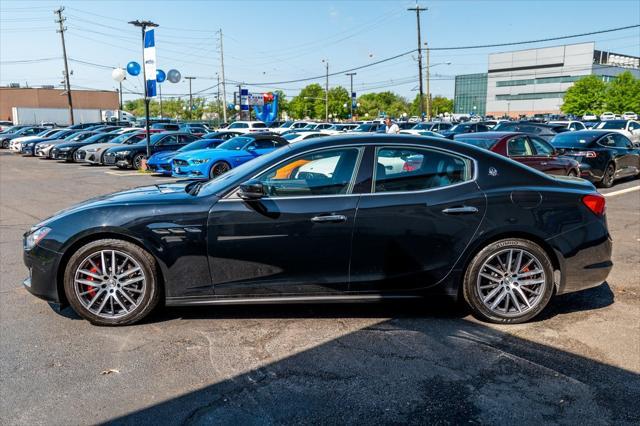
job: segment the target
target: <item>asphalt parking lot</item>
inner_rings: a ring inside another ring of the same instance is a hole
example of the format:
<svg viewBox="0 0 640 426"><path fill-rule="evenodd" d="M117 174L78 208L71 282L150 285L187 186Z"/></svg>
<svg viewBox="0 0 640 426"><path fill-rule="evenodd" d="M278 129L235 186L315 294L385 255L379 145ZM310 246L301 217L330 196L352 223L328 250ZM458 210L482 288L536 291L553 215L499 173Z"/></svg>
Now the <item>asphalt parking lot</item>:
<svg viewBox="0 0 640 426"><path fill-rule="evenodd" d="M90 197L140 185L159 183L168 179L105 168L19 157L2 149L0 159L0 423L5 424L187 424L394 423L433 424L486 423L639 424L637 404L640 399L640 195L638 179L621 182L606 191L608 222L614 242L614 269L607 282L596 288L556 298L536 322L515 326L497 326L480 323L457 305L436 300L426 305L410 304L216 307L162 310L140 325L118 328L99 328L79 319L70 309L56 314L46 303L28 294L20 285L27 272L22 262L21 234L32 225L59 210Z"/></svg>

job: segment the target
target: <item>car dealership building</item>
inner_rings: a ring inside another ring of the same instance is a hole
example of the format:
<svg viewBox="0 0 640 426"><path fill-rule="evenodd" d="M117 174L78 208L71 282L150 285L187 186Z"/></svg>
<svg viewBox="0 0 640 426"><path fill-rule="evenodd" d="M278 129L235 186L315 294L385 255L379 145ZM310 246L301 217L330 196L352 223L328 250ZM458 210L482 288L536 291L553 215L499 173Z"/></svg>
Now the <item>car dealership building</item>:
<svg viewBox="0 0 640 426"><path fill-rule="evenodd" d="M583 43L489 54L487 73L463 75L456 76L454 103L454 111L458 114L467 114L492 115L496 117L507 115L514 117L548 113L559 113L565 92L577 80L588 75L598 75L606 82L625 71L631 71L635 77L640 78L640 58L632 56L597 50L594 42ZM481 93L482 86L486 87L484 100Z"/></svg>

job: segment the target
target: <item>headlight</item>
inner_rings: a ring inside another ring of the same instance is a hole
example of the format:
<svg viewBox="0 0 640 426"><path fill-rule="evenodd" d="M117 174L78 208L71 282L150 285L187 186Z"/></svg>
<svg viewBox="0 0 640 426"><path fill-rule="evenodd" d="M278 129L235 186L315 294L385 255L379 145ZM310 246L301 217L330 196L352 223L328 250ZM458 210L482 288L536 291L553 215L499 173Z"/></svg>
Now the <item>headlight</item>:
<svg viewBox="0 0 640 426"><path fill-rule="evenodd" d="M39 144L39 147L42 149L47 148L52 145L49 144Z"/></svg>
<svg viewBox="0 0 640 426"><path fill-rule="evenodd" d="M24 245L24 250L30 250L35 247L35 245L43 239L51 230L50 228L46 227L40 227L35 230L28 235L25 240Z"/></svg>
<svg viewBox="0 0 640 426"><path fill-rule="evenodd" d="M72 148L68 147L63 147L58 149L60 151L68 151Z"/></svg>
<svg viewBox="0 0 640 426"><path fill-rule="evenodd" d="M126 151L119 151L111 154L117 155L115 154L120 154L124 156L126 156L130 154L132 152L128 150L124 150Z"/></svg>
<svg viewBox="0 0 640 426"><path fill-rule="evenodd" d="M210 159L194 159L196 160L191 160L191 163L195 165L198 165L206 163L210 161Z"/></svg>

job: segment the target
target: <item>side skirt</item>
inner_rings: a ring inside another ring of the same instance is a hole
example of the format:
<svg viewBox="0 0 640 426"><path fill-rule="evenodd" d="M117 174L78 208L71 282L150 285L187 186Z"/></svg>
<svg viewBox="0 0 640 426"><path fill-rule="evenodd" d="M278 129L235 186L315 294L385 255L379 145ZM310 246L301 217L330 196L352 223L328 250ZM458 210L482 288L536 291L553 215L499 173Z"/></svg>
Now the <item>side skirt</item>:
<svg viewBox="0 0 640 426"><path fill-rule="evenodd" d="M227 297L223 298L197 297L175 297L166 299L166 306L183 306L206 305L218 305L271 304L298 303L355 303L360 302L364 303L403 299L421 299L419 295L326 295L322 296L288 296L266 297Z"/></svg>

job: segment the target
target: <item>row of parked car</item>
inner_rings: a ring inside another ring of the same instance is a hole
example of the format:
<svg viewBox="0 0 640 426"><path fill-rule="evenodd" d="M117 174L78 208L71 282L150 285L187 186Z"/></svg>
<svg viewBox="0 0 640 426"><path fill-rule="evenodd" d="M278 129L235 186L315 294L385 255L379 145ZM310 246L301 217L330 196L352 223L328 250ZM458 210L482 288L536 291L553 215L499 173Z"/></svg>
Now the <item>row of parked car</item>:
<svg viewBox="0 0 640 426"><path fill-rule="evenodd" d="M286 145L313 138L335 135L356 135L384 131L384 125L379 121L356 123L283 122L269 128L265 123L240 121L213 132L203 124L154 123L150 129L150 151L152 155L147 159L146 131L140 128L101 124L92 126L80 125L59 129L48 129L36 126L14 126L0 133L0 145L22 155L71 162L139 169L145 164L147 169L163 175L182 178L209 179L214 178L246 162ZM493 151L546 173L584 178L604 187L609 187L619 178L638 175L640 171L640 124L632 120L606 120L589 129L580 121L549 122L545 123L522 121L491 121L458 123L438 122L398 123L401 134L447 138ZM384 166L412 167L410 164Z"/></svg>

